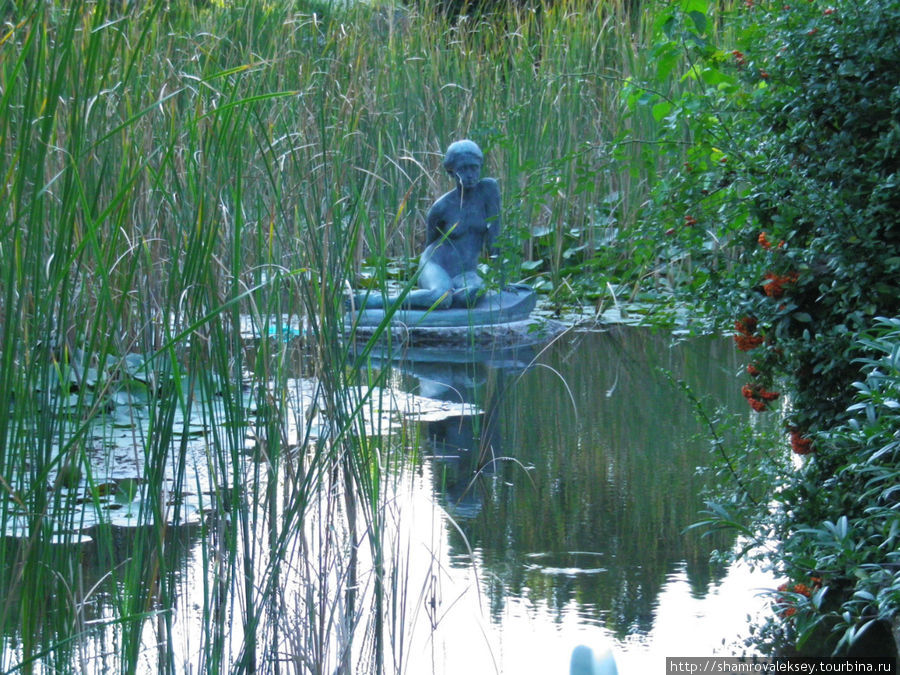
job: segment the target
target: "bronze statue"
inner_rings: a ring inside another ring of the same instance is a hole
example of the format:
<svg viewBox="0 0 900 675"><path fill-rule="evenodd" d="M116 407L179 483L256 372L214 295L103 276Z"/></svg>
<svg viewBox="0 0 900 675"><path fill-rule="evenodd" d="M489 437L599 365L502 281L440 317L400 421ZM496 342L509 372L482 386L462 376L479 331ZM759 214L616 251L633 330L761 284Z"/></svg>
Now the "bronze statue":
<svg viewBox="0 0 900 675"><path fill-rule="evenodd" d="M448 173L455 179L456 187L438 199L426 214L426 246L419 259L418 276L418 289L409 292L402 302L402 307L409 309L448 309L452 307L471 307L483 292L484 282L476 268L481 252L486 249L493 258L497 255L495 243L501 227L500 215L501 203L499 187L496 179L480 177L484 156L477 144L470 140L459 140L449 146L443 164ZM354 298L355 309L377 309L391 304L398 299L370 293L357 293Z"/></svg>

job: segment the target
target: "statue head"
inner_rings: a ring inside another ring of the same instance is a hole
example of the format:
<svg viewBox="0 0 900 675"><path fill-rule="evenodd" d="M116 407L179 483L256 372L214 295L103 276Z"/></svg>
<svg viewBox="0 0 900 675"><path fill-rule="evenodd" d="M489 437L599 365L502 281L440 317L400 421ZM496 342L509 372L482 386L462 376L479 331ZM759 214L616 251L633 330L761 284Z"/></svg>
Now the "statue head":
<svg viewBox="0 0 900 675"><path fill-rule="evenodd" d="M452 143L448 148L443 163L446 170L462 185L467 188L471 188L477 183L483 163L483 154L478 145L470 140L462 140Z"/></svg>

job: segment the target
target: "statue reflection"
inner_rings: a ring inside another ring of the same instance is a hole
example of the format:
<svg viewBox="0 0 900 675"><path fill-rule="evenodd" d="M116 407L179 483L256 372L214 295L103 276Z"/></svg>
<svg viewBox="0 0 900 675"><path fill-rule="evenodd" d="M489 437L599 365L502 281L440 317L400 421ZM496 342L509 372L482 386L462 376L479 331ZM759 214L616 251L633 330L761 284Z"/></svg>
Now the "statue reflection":
<svg viewBox="0 0 900 675"><path fill-rule="evenodd" d="M478 487L478 479L493 475L496 462L505 456L500 421L501 403L508 388L518 376L530 367L534 354L530 346L489 351L433 349L410 350L402 360L392 362L392 369L405 375L406 389L411 393L435 400L458 404L470 404L472 414L453 414L439 419L422 422L421 433L424 455L432 457L435 486L443 505L455 519L468 519L477 516L482 507L482 494Z"/></svg>

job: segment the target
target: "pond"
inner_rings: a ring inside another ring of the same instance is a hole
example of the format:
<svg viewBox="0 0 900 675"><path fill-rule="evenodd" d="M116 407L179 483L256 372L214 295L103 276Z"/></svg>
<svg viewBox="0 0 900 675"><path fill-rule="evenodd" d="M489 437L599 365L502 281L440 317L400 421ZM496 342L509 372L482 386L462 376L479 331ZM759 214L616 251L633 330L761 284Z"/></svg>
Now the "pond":
<svg viewBox="0 0 900 675"><path fill-rule="evenodd" d="M406 389L455 402L466 399L485 411L476 417L451 417L423 425L430 453L421 470L421 493L432 491L442 509L427 516L441 531L430 540L440 543L443 603L449 606L437 625L434 661L426 665L437 673L494 672L484 664L494 664L500 672L566 672L570 652L579 643L613 650L623 672L652 672L664 666L664 656L747 653L750 618L766 609L762 590L774 586L771 579L740 564L729 568L710 564L712 549L729 550L735 540L683 532L701 517L703 480L697 469L711 462L709 432L698 423L695 409L682 387L689 388L713 414L716 405L742 415L748 409L739 392L740 361L729 342L712 338L682 341L635 328L571 334L541 350L488 356L478 363L408 362L401 365ZM415 516L429 509L424 496Z"/></svg>
<svg viewBox="0 0 900 675"><path fill-rule="evenodd" d="M141 493L152 467L137 468L139 452L117 459L143 432L116 412L94 436L111 450L92 459L95 488L79 517L68 508L70 523L93 536L86 542L70 541L71 556L58 558L74 568L61 573L76 609L54 639L68 646L55 658L72 660L74 670L101 672L133 643L137 670L202 670L214 667L210 654L221 653L225 661L242 659L249 639L269 643L251 665L266 671L309 672L346 657L322 634L347 630L345 615L364 628L362 641L371 647L371 570L385 569L389 612L386 669L412 673L567 672L570 652L577 644L613 649L622 672L651 672L663 666L665 657L744 653L752 619L767 606L760 592L775 582L742 566L711 565L710 552L736 546L726 534L708 538L684 529L701 517L703 478L698 469L712 462L709 432L698 421L688 390L712 413L720 408L747 422L749 411L739 392L741 363L729 340L710 338L679 339L641 329L624 327L603 331L570 332L548 345L498 351L409 350L401 361L369 363L385 385L366 410L396 431L385 444L401 451L385 471L392 476L380 490L378 516L384 523L383 560L377 564L334 534L343 527L365 538L349 500L324 496L298 504L296 486L305 480L299 465L271 460L260 437L241 440L247 451L218 461L217 418L221 397L203 399L201 420L189 414L157 470L165 474L163 498ZM316 384L298 372L289 378L294 424L282 433L293 441L323 429L307 413ZM21 590L11 584L4 604L3 664L14 665L24 649L10 608L29 606L9 599ZM159 586L140 593L123 577L149 570ZM177 516L164 532L130 524L165 519L168 512ZM260 430L265 406L258 401L247 405ZM4 566L18 559L8 530ZM131 417L146 415L130 398ZM241 500L245 508L229 507L228 500ZM163 514L148 516L148 502Z"/></svg>

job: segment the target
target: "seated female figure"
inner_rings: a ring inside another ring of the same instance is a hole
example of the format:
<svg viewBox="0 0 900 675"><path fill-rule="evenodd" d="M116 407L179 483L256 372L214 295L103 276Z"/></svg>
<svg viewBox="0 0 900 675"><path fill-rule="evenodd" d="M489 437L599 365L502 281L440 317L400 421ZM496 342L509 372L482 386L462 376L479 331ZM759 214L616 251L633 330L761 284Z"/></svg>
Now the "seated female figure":
<svg viewBox="0 0 900 675"><path fill-rule="evenodd" d="M410 292L402 301L403 308L430 309L471 306L482 291L484 283L477 270L478 259L483 249L487 249L491 255L496 255L495 242L500 230L500 192L496 179L480 177L484 157L477 144L469 140L461 140L449 145L444 161L444 167L455 180L455 188L438 199L426 214L426 246L419 259L418 276L418 289ZM379 308L392 304L396 298L367 294L358 294L354 299L357 308Z"/></svg>

